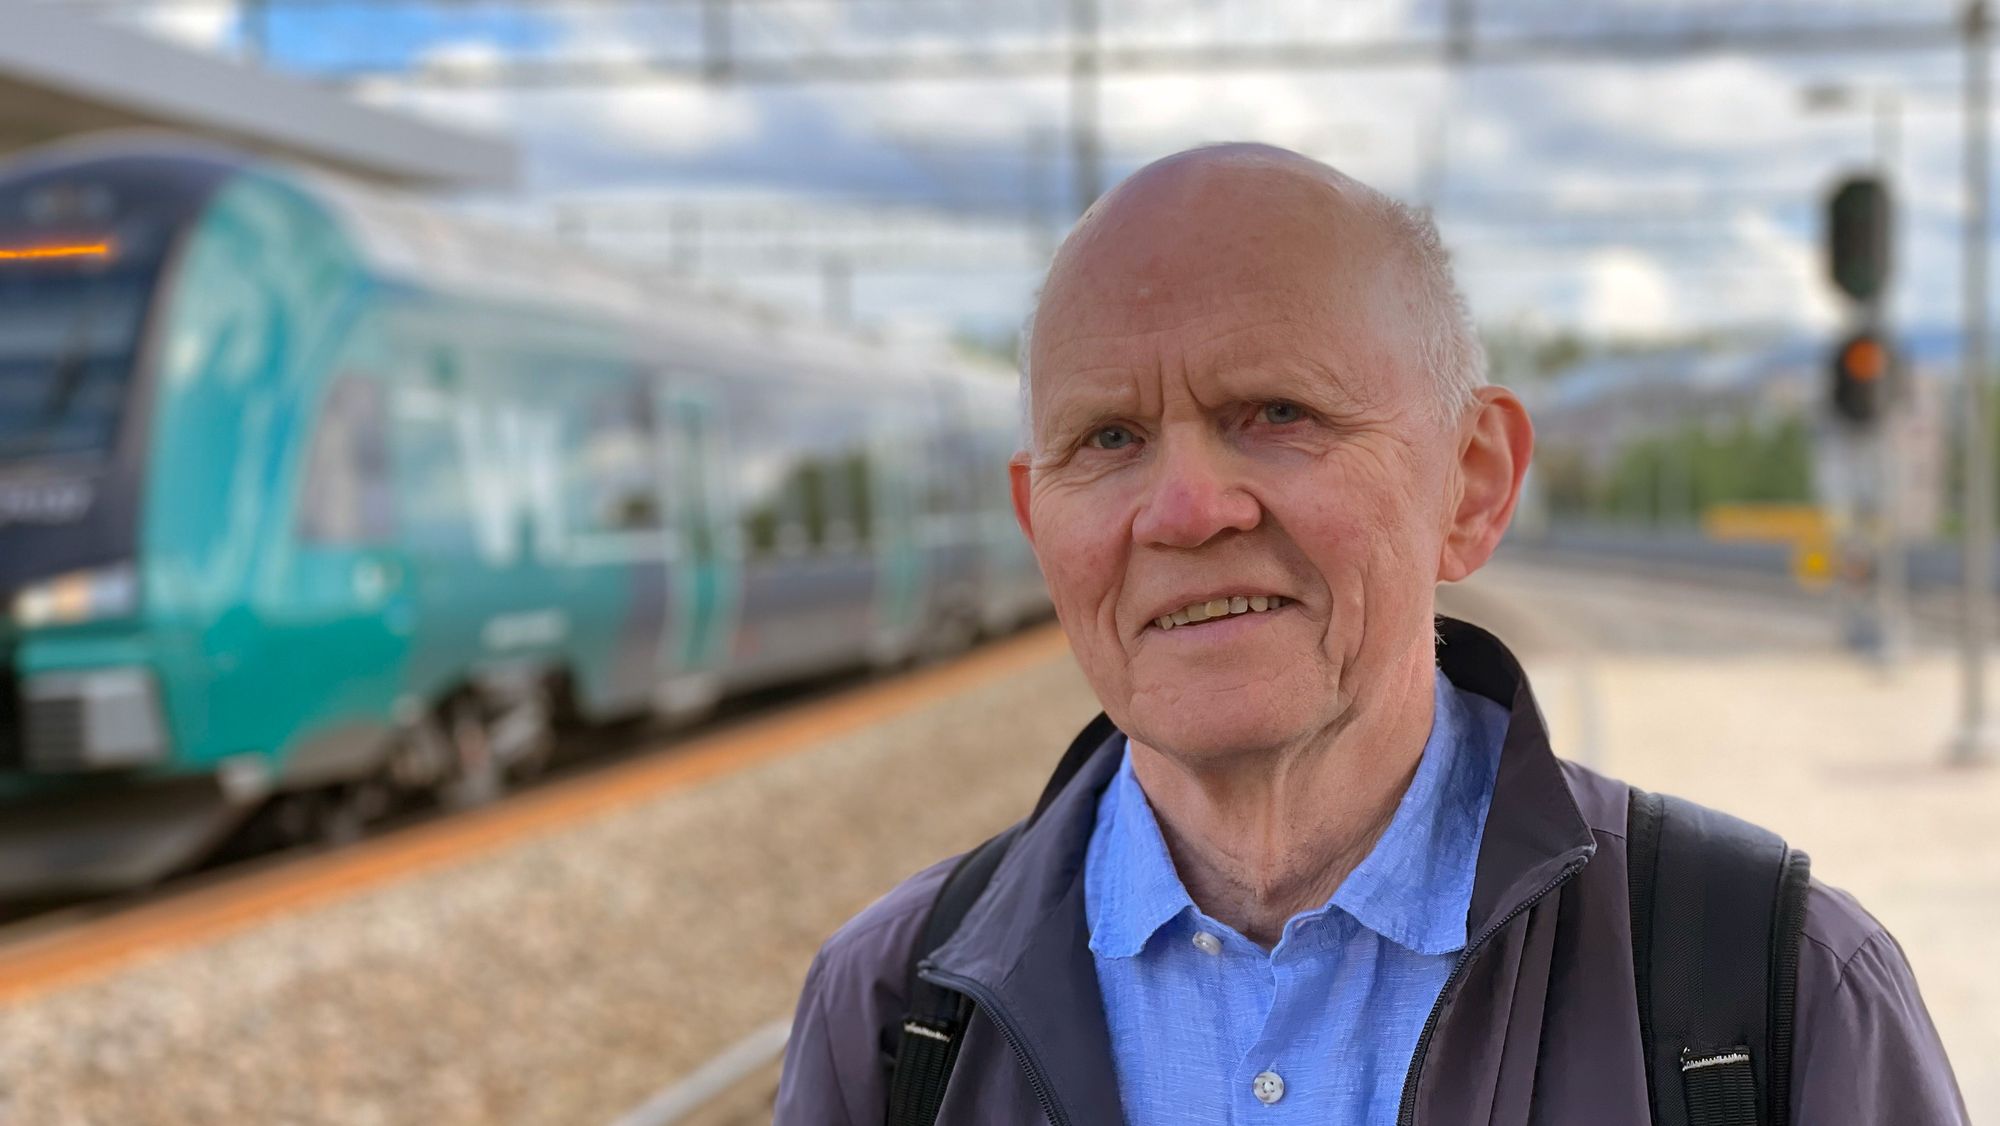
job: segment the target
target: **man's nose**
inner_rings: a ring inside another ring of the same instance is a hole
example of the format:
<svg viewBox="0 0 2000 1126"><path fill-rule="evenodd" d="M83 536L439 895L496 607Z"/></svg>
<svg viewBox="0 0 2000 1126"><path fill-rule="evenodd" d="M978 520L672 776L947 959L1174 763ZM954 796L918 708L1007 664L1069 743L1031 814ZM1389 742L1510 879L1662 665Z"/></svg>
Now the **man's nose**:
<svg viewBox="0 0 2000 1126"><path fill-rule="evenodd" d="M1249 531L1257 525L1261 512L1259 504L1231 475L1223 452L1196 438L1176 443L1164 443L1164 453L1156 462L1150 492L1134 523L1133 534L1138 543L1180 548L1197 547L1226 530Z"/></svg>

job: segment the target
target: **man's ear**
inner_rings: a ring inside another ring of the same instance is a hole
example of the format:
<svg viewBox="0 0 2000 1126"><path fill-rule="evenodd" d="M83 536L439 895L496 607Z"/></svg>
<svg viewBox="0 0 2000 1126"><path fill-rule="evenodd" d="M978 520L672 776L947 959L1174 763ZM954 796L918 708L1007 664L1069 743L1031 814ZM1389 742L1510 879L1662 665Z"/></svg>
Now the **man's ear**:
<svg viewBox="0 0 2000 1126"><path fill-rule="evenodd" d="M1461 426L1458 457L1459 495L1440 554L1438 582L1456 582L1474 573L1490 558L1510 522L1533 449L1533 426L1525 409L1513 392L1499 386L1480 387L1471 419Z"/></svg>
<svg viewBox="0 0 2000 1126"><path fill-rule="evenodd" d="M1034 540L1029 504L1030 469L1028 453L1018 451L1010 460L1008 467L1013 508L1018 524L1032 547Z"/></svg>

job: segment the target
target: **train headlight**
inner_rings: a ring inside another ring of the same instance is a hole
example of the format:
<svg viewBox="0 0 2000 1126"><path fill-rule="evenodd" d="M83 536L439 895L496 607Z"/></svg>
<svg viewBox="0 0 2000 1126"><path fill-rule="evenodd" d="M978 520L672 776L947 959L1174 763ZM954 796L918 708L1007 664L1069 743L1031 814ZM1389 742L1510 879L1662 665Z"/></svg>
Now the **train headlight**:
<svg viewBox="0 0 2000 1126"><path fill-rule="evenodd" d="M129 562L101 568L73 572L26 587L15 596L11 610L14 623L24 629L73 624L129 615L136 610L138 598L136 569Z"/></svg>

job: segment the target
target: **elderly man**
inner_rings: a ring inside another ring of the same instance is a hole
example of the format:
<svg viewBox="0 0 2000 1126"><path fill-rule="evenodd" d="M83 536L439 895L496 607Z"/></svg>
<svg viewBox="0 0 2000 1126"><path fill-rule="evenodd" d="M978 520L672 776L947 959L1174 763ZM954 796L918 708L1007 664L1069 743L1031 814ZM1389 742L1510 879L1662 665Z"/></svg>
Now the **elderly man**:
<svg viewBox="0 0 2000 1126"><path fill-rule="evenodd" d="M1490 636L1433 615L1435 583L1465 579L1489 558L1511 518L1532 447L1531 424L1514 395L1484 383L1482 356L1429 221L1333 170L1281 149L1236 145L1185 152L1142 169L1093 206L1060 249L1041 296L1023 389L1032 435L1011 468L1016 512L1041 564L1070 645L1106 714L1080 736L1032 818L964 866L948 861L913 877L829 939L810 971L788 1052L776 1119L785 1126L931 1121L950 1124L1535 1123L1759 1122L1759 1100L1813 1126L1962 1123L1966 1112L1898 946L1850 897L1799 878L1791 918L1801 918L1789 1082L1759 1046L1667 1042L1656 1009L1742 1007L1729 988L1656 983L1650 938L1635 958L1626 835L1630 788L1555 759L1518 666ZM1663 952L1717 963L1714 981L1753 980L1757 1014L1765 1012L1764 976L1739 977L1728 950ZM1687 1069L1686 1088L1657 1079L1656 1048Z"/></svg>

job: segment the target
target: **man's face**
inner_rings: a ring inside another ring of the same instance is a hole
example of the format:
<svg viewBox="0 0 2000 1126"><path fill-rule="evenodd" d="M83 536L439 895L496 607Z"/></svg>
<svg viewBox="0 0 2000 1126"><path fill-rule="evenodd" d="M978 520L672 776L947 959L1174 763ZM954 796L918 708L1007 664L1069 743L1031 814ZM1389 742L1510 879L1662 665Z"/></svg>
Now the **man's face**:
<svg viewBox="0 0 2000 1126"><path fill-rule="evenodd" d="M1034 435L1027 468L1016 466L1016 493L1063 626L1098 699L1123 730L1147 745L1198 758L1292 744L1340 726L1354 701L1407 691L1418 645L1428 669L1434 584L1455 501L1458 428L1439 419L1435 386L1420 366L1402 264L1374 238L1359 234L1343 249L1232 235L1224 224L1163 253L1083 247L1050 283L1038 320L1032 358ZM1191 610L1187 625L1161 622Z"/></svg>

